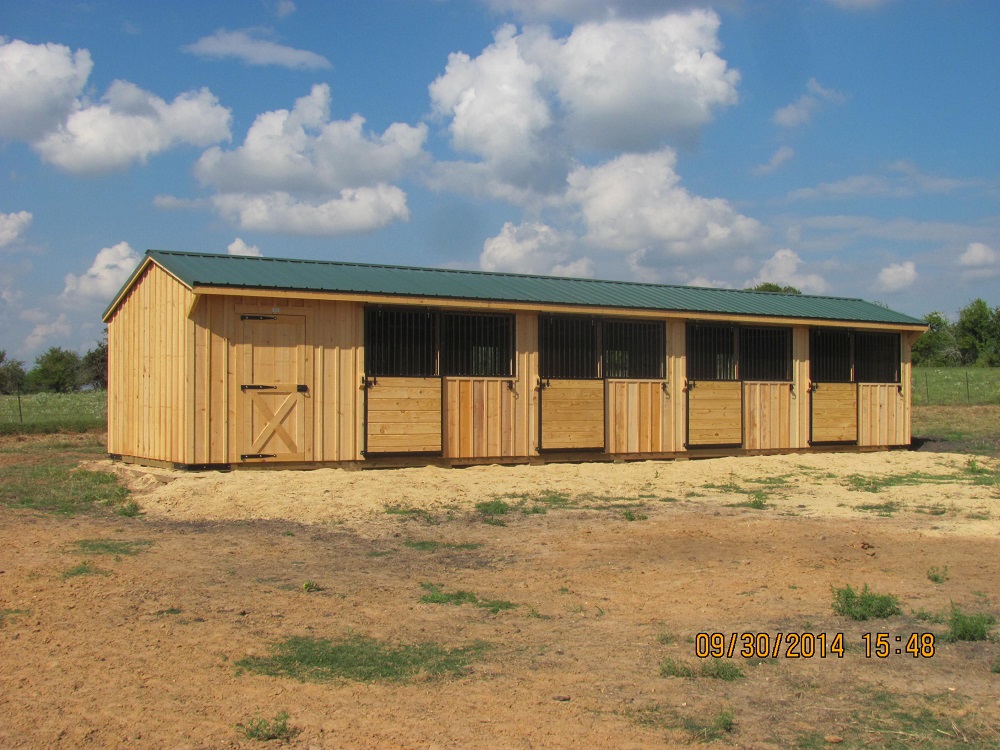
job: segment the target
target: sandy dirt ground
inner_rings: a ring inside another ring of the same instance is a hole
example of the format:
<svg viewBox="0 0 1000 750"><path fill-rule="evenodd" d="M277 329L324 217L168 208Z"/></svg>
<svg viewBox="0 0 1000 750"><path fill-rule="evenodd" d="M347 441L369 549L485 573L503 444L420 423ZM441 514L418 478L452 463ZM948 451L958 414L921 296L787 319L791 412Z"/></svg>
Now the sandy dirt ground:
<svg viewBox="0 0 1000 750"><path fill-rule="evenodd" d="M144 514L136 519L89 515L65 519L0 508L0 748L246 748L278 745L247 739L236 725L287 711L295 748L618 748L691 747L717 734L713 748L908 747L907 738L932 737L931 747L1000 747L999 642L944 643L945 624L915 615L947 613L953 602L967 611L999 612L1000 598L1000 488L975 482L977 465L963 455L907 452L730 458L695 461L353 471L187 473L95 462L86 468L113 471L130 487ZM240 671L234 663L295 635L338 640L353 633L396 644L489 645L461 675L392 682L304 681ZM733 656L744 677L730 682L701 675L697 633L765 633L772 645L779 633L844 634L845 656L751 659ZM899 597L904 615L860 623L833 614L831 587L864 586ZM517 605L496 613L475 606L420 602L428 583ZM85 552L86 540L142 542L133 556ZM936 633L934 656L899 653L911 633ZM890 655L866 656L863 634L889 633ZM690 667L698 677L663 676L664 663ZM487 515L476 504L500 498L508 513ZM86 561L97 573L66 576ZM927 578L932 568L945 572L941 584Z"/></svg>

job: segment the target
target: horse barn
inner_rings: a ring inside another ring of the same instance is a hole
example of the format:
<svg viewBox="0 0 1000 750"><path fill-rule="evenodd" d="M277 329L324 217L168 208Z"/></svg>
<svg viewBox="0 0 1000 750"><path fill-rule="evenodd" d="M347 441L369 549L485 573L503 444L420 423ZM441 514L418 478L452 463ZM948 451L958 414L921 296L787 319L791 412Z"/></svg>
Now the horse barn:
<svg viewBox="0 0 1000 750"><path fill-rule="evenodd" d="M127 462L193 468L277 465L394 465L657 459L779 452L882 449L910 445L910 350L925 327L921 321L864 300L552 277L150 250L105 313L109 342L108 453Z"/></svg>

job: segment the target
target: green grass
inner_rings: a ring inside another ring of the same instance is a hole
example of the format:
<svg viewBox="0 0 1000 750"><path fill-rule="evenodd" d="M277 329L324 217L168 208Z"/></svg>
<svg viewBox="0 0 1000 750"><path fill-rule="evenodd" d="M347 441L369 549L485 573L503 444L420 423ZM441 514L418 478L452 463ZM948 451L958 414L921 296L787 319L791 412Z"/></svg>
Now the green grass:
<svg viewBox="0 0 1000 750"><path fill-rule="evenodd" d="M938 440L954 443L947 449L967 453L987 454L1000 459L1000 436L996 427L1000 420L1000 406L994 405L979 406L917 406L912 410L913 433L917 438Z"/></svg>
<svg viewBox="0 0 1000 750"><path fill-rule="evenodd" d="M870 503L853 506L855 510L873 513L881 517L892 517L895 512L899 511L902 506L901 502L893 501L888 501L881 503Z"/></svg>
<svg viewBox="0 0 1000 750"><path fill-rule="evenodd" d="M660 663L660 677L671 677L692 678L697 676L725 681L734 681L745 677L742 671L734 662L716 658L701 661L700 666L697 670L687 663L667 656Z"/></svg>
<svg viewBox="0 0 1000 750"><path fill-rule="evenodd" d="M440 519L425 509L417 508L413 508L406 506L396 505L386 507L386 513L392 515L397 515L407 519L411 519L420 520L430 525L437 525L441 523Z"/></svg>
<svg viewBox="0 0 1000 750"><path fill-rule="evenodd" d="M942 638L947 642L970 641L984 641L989 639L990 632L997 622L997 617L987 612L982 612L966 614L956 605L952 604L950 614L948 618L948 629Z"/></svg>
<svg viewBox="0 0 1000 750"><path fill-rule="evenodd" d="M936 584L941 584L948 580L949 577L948 572L948 566L944 566L944 568L939 568L936 566L932 566L927 573L927 579Z"/></svg>
<svg viewBox="0 0 1000 750"><path fill-rule="evenodd" d="M629 711L625 714L639 725L656 729L679 730L686 732L688 743L709 743L720 739L735 729L736 724L733 713L728 709L724 709L707 721L682 715L675 709L659 704L652 705Z"/></svg>
<svg viewBox="0 0 1000 750"><path fill-rule="evenodd" d="M146 540L129 541L105 539L83 539L72 544L73 552L96 555L134 556L152 546L153 542Z"/></svg>
<svg viewBox="0 0 1000 750"><path fill-rule="evenodd" d="M834 595L833 608L838 615L845 616L858 621L874 619L883 619L898 615L902 613L897 596L885 594L876 594L870 590L866 583L861 591L857 592L849 585L839 589L831 586Z"/></svg>
<svg viewBox="0 0 1000 750"><path fill-rule="evenodd" d="M288 724L290 716L287 712L280 712L271 720L261 717L256 717L245 723L240 723L235 726L246 739L261 741L268 741L279 740L285 742L290 741L302 731Z"/></svg>
<svg viewBox="0 0 1000 750"><path fill-rule="evenodd" d="M0 628L4 627L8 619L14 619L22 616L26 616L30 614L30 610L22 609L6 608L4 609L0 609Z"/></svg>
<svg viewBox="0 0 1000 750"><path fill-rule="evenodd" d="M405 540L403 543L405 547L422 551L432 552L444 549L455 550L473 550L482 547L482 543L450 543L440 542L433 540Z"/></svg>
<svg viewBox="0 0 1000 750"><path fill-rule="evenodd" d="M92 565L89 561L83 561L80 564L68 569L60 575L63 580L76 577L98 575L107 577L111 572Z"/></svg>
<svg viewBox="0 0 1000 750"><path fill-rule="evenodd" d="M94 471L74 468L79 460L96 457L88 450L82 450L74 444L71 451L61 452L59 442L48 444L29 443L36 451L30 460L0 467L0 504L12 508L41 511L70 516L102 507L120 511L129 508L128 490L120 485L114 475L108 472ZM15 446L3 452L31 454L28 447Z"/></svg>
<svg viewBox="0 0 1000 750"><path fill-rule="evenodd" d="M20 395L21 413L19 417L17 395L0 395L0 434L15 434L75 432L104 428L107 423L107 394L104 390L66 394L44 393Z"/></svg>
<svg viewBox="0 0 1000 750"><path fill-rule="evenodd" d="M428 593L420 597L420 603L463 605L467 603L495 614L501 611L515 609L518 605L506 600L487 600L479 599L474 593L463 590L447 593L443 591L441 586L425 582L420 585Z"/></svg>
<svg viewBox="0 0 1000 750"><path fill-rule="evenodd" d="M396 645L359 635L351 635L339 640L294 636L271 646L268 656L249 656L236 662L236 667L247 672L306 681L321 682L347 680L362 682L403 681L420 676L459 676L464 674L472 661L481 657L489 647L481 641L467 647L447 649L436 643L402 644Z"/></svg>
<svg viewBox="0 0 1000 750"><path fill-rule="evenodd" d="M912 373L912 399L914 405L963 405L1000 404L1000 368L956 368L914 367Z"/></svg>
<svg viewBox="0 0 1000 750"><path fill-rule="evenodd" d="M748 499L744 501L725 504L729 507L738 507L761 510L766 509L768 506L766 493L762 490L757 490L748 494Z"/></svg>

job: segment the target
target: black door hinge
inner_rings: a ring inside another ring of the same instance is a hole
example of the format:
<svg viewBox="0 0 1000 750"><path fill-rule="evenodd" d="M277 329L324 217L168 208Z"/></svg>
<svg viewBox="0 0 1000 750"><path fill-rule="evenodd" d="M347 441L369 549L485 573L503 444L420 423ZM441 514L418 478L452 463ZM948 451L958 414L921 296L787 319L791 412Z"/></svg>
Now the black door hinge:
<svg viewBox="0 0 1000 750"><path fill-rule="evenodd" d="M241 454L241 460L256 459L275 458L278 456L275 454Z"/></svg>

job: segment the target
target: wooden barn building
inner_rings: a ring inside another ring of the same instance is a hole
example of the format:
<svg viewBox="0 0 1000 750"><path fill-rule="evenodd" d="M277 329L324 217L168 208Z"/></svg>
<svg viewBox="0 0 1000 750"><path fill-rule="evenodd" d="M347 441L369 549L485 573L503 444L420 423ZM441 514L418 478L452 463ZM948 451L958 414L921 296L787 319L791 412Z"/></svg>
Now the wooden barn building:
<svg viewBox="0 0 1000 750"><path fill-rule="evenodd" d="M918 320L864 300L509 274L158 251L150 251L104 314L109 336L108 453L130 462L192 467L259 465L374 465L700 457L725 454L883 448L910 445L910 346L926 327Z"/></svg>

